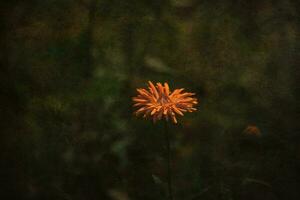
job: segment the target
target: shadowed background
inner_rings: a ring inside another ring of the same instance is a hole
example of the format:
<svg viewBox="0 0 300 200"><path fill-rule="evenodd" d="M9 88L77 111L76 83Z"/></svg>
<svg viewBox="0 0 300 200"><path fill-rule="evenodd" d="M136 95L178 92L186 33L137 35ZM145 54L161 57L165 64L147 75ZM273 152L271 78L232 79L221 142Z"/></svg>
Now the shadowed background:
<svg viewBox="0 0 300 200"><path fill-rule="evenodd" d="M0 3L0 46L1 50L0 99L0 199L127 200L154 200L165 199L166 166L162 123L153 124L133 116L131 97L136 94L135 87L145 87L147 80L169 82L171 89L184 87L189 91L196 92L199 100L198 112L189 114L179 120L179 124L171 126L172 141L174 193L177 200L257 200L300 200L300 179L299 114L299 105L296 100L299 96L299 85L297 81L299 70L299 0L278 1L274 0L103 0L11 0Z"/></svg>

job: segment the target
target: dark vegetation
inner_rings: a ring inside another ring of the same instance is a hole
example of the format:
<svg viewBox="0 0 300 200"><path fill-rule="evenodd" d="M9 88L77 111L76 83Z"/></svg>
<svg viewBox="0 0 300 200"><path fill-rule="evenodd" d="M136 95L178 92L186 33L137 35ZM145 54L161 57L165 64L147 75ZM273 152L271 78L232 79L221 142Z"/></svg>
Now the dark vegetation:
<svg viewBox="0 0 300 200"><path fill-rule="evenodd" d="M0 199L87 200L154 200L165 199L166 170L164 140L161 123L153 124L149 121L138 119L132 115L131 98L135 93L135 88L145 86L147 80L169 82L171 88L184 87L196 93L200 102L198 111L179 119L180 124L171 127L172 138L174 195L176 200L300 200L300 184L299 105L297 101L299 94L299 28L300 3L296 0L222 0L25 0L10 0L0 2L0 44L1 52L0 95Z"/></svg>

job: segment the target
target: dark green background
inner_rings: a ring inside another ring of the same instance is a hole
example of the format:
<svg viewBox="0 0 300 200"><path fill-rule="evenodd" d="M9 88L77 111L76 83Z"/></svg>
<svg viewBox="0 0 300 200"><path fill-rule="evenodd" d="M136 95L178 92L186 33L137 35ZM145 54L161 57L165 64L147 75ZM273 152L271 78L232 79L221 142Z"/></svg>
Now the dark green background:
<svg viewBox="0 0 300 200"><path fill-rule="evenodd" d="M4 200L12 199L75 200L156 200L165 199L166 164L162 123L153 124L133 116L131 97L136 94L135 87L145 87L147 80L169 82L171 89L184 87L189 91L196 92L199 100L198 112L189 114L179 120L179 125L171 126L173 157L172 165L175 196L177 200L257 200L300 200L300 179L299 112L299 106L296 100L299 96L299 29L300 3L296 0L121 0L10 0L0 2L1 69L0 80L0 131L0 198ZM255 125L261 130L261 136L245 134L245 128L249 125Z"/></svg>

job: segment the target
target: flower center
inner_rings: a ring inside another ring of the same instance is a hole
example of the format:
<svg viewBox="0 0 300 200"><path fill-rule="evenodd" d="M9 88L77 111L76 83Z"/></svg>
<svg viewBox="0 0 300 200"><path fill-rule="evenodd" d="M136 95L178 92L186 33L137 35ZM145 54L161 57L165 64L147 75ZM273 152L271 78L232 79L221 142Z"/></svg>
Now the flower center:
<svg viewBox="0 0 300 200"><path fill-rule="evenodd" d="M159 103L157 104L160 104L162 106L166 106L170 104L172 104L172 102L169 97L165 95L161 95L157 102Z"/></svg>

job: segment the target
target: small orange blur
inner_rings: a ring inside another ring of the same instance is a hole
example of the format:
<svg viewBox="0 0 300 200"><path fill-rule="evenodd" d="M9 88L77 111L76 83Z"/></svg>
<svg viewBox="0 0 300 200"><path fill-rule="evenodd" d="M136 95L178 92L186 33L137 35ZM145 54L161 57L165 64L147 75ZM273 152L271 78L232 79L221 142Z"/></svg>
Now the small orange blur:
<svg viewBox="0 0 300 200"><path fill-rule="evenodd" d="M244 129L243 133L247 135L257 136L261 136L261 132L259 128L257 126L253 125L249 125Z"/></svg>

